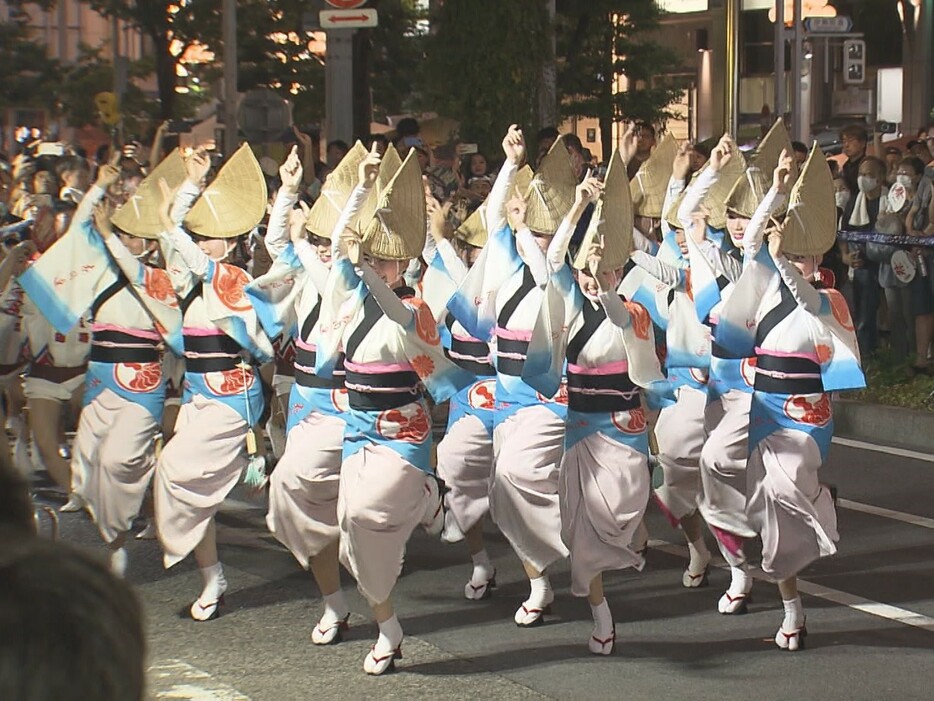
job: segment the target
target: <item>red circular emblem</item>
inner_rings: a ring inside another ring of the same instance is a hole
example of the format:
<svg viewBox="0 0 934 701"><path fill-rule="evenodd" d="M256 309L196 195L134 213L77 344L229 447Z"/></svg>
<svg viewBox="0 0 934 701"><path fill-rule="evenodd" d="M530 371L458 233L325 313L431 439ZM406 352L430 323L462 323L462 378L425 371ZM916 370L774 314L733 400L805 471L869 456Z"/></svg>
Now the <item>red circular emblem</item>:
<svg viewBox="0 0 934 701"><path fill-rule="evenodd" d="M147 295L156 300L164 303L171 307L178 307L178 302L171 280L165 270L145 266L144 279L144 285Z"/></svg>
<svg viewBox="0 0 934 701"><path fill-rule="evenodd" d="M394 440L415 443L423 443L429 438L431 427L430 418L421 404L410 404L402 407L381 412L377 418L376 427L380 436L388 440Z"/></svg>
<svg viewBox="0 0 934 701"><path fill-rule="evenodd" d="M493 379L487 379L478 382L471 386L468 392L468 402L470 406L475 409L493 410L495 407L495 391L496 381Z"/></svg>
<svg viewBox="0 0 934 701"><path fill-rule="evenodd" d="M162 368L160 363L156 362L149 363L118 363L114 365L114 380L118 387L126 391L136 393L146 393L154 391L160 386L162 378Z"/></svg>
<svg viewBox="0 0 934 701"><path fill-rule="evenodd" d="M646 429L647 423L642 407L637 407L629 411L614 412L611 416L612 423L623 433L634 435L643 433Z"/></svg>
<svg viewBox="0 0 934 701"><path fill-rule="evenodd" d="M206 373L203 377L208 388L218 396L231 396L242 393L246 390L252 388L255 382L255 377L252 369L235 368L230 370Z"/></svg>
<svg viewBox="0 0 934 701"><path fill-rule="evenodd" d="M854 326L846 300L839 291L833 289L829 289L822 292L827 295L830 302L832 314L835 320L844 328L849 331L854 331Z"/></svg>
<svg viewBox="0 0 934 701"><path fill-rule="evenodd" d="M807 395L794 395L789 397L784 404L784 414L797 423L818 426L826 426L832 418L832 407L829 395L822 393L816 401L812 401Z"/></svg>
<svg viewBox="0 0 934 701"><path fill-rule="evenodd" d="M236 312L246 312L252 307L243 290L250 281L246 272L235 266L224 264L218 264L212 284L214 291L222 303L228 308Z"/></svg>
<svg viewBox="0 0 934 701"><path fill-rule="evenodd" d="M637 303L626 302L625 305L630 314L634 331L637 337L646 341L649 337L649 330L651 322L649 315L645 308L641 305Z"/></svg>
<svg viewBox="0 0 934 701"><path fill-rule="evenodd" d="M427 344L433 346L437 346L440 342L440 337L435 319L429 306L420 299L414 298L408 301L415 306L415 316L416 330L419 337Z"/></svg>
<svg viewBox="0 0 934 701"><path fill-rule="evenodd" d="M325 0L328 5L338 9L353 9L361 7L366 4L367 0Z"/></svg>
<svg viewBox="0 0 934 701"><path fill-rule="evenodd" d="M703 385L707 384L708 380L708 376L706 371L698 368L689 368L689 372L692 378L698 383Z"/></svg>

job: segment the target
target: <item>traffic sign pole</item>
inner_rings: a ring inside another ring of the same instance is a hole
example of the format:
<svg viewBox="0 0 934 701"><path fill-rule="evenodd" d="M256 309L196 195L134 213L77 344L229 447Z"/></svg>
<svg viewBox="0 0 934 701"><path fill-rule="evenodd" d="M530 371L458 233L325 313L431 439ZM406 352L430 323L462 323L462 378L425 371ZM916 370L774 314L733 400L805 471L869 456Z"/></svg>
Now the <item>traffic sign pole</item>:
<svg viewBox="0 0 934 701"><path fill-rule="evenodd" d="M328 29L327 34L326 63L326 133L328 142L339 139L351 143L353 136L353 29Z"/></svg>

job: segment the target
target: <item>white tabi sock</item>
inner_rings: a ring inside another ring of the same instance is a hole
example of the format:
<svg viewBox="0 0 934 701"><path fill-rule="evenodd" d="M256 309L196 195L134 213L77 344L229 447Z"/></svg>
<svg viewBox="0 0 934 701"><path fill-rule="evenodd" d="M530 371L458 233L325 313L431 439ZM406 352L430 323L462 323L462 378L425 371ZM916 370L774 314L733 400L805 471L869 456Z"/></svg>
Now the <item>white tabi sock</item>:
<svg viewBox="0 0 934 701"><path fill-rule="evenodd" d="M227 589L227 584L221 563L219 561L214 565L200 569L201 576L204 584L203 590L199 598L200 603L204 606L208 606L216 602L219 598Z"/></svg>
<svg viewBox="0 0 934 701"><path fill-rule="evenodd" d="M390 653L399 647L403 638L403 631L396 615L393 615L393 617L379 624L379 636L375 648L375 654L379 657Z"/></svg>
<svg viewBox="0 0 934 701"><path fill-rule="evenodd" d="M324 596L325 610L320 620L319 625L336 623L345 619L349 612L342 590L339 590L331 594Z"/></svg>
<svg viewBox="0 0 934 701"><path fill-rule="evenodd" d="M697 575L702 574L707 567L711 559L711 555L703 538L696 540L688 544L690 559L688 570L692 575Z"/></svg>
<svg viewBox="0 0 934 701"><path fill-rule="evenodd" d="M749 575L747 564L744 563L738 567L734 566L730 566L731 576L731 583L727 591L731 597L735 597L748 594L752 587L753 580Z"/></svg>
<svg viewBox="0 0 934 701"><path fill-rule="evenodd" d="M785 614L781 629L788 633L790 633L804 626L805 616L802 602L799 596L791 600L783 600L783 606Z"/></svg>
<svg viewBox="0 0 934 701"><path fill-rule="evenodd" d="M543 608L551 603L554 599L550 581L546 574L530 580L530 587L531 591L528 600L525 602L526 608Z"/></svg>
<svg viewBox="0 0 934 701"><path fill-rule="evenodd" d="M596 606L591 605L591 609L594 621L594 630L593 635L600 640L604 640L612 636L614 624L611 610L605 597L602 602Z"/></svg>
<svg viewBox="0 0 934 701"><path fill-rule="evenodd" d="M473 572L470 580L472 584L479 586L488 582L494 576L494 568L485 549L471 556L473 563Z"/></svg>

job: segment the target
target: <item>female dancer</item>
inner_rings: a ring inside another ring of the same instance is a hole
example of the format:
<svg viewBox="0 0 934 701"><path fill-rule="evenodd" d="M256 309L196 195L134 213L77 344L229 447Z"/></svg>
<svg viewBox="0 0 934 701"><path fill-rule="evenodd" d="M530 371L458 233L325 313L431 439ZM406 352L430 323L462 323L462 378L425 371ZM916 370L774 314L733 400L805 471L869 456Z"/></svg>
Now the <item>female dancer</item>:
<svg viewBox="0 0 934 701"><path fill-rule="evenodd" d="M611 161L604 186L588 177L578 188L574 207L551 243L547 254L551 276L545 292L546 301L533 332L523 378L544 395L554 392L560 380L561 367L566 357L569 404L565 451L561 462L559 489L562 539L570 551L572 595L588 598L595 622L587 645L593 654L611 655L617 638L612 614L604 595L602 573L607 570L644 566L643 556L630 549L634 534L643 517L650 489L646 424L639 387L657 389L665 383L657 359L649 314L640 305L625 303L615 291L632 244L632 209L624 162L617 151ZM571 235L587 204L600 196L580 251L574 259L576 285L564 264Z"/></svg>
<svg viewBox="0 0 934 701"><path fill-rule="evenodd" d="M154 486L155 516L166 567L171 567L193 552L203 580L203 590L188 610L191 618L199 622L217 618L227 584L217 553L214 515L228 493L234 488L245 468L254 466L249 456L256 452L252 428L263 412L263 395L256 365L241 361L241 352L258 362L270 361L273 349L259 327L253 307L243 291L250 279L242 269L228 262L239 237L249 232L265 215L267 196L262 172L247 145L233 155L185 218L186 210L201 191L200 185L211 165L203 151L195 154L186 162L188 177L174 200L166 184L160 215L164 231L159 235L172 284L181 302L185 355L185 395L172 438L159 456ZM181 226L182 218L197 244ZM239 213L222 219L224 212Z"/></svg>
<svg viewBox="0 0 934 701"><path fill-rule="evenodd" d="M806 632L804 610L797 589L797 573L815 559L835 553L838 536L832 494L818 481L818 472L829 451L833 430L830 392L864 386L853 322L843 297L834 290L815 289L812 284L821 255L834 245L836 226L833 184L824 156L815 145L792 192L784 225L769 237L771 266L749 258L732 297L722 308L716 341L733 352L756 355L756 376L750 416L750 455L747 465L747 511L752 527L763 538L762 570L777 581L786 614L774 640L781 649L803 649ZM787 179L783 177L758 208L756 219L773 208Z"/></svg>
<svg viewBox="0 0 934 701"><path fill-rule="evenodd" d="M317 328L331 263L331 238L337 238L356 214L368 191L364 188L352 188L362 159L355 146L329 175L325 187L309 218L300 210L291 209L294 199L276 203L265 240L275 261L269 274L252 282L248 291L270 336L289 331L284 320L272 325L266 319L297 319L295 379L288 401L285 450L270 478L268 527L306 569L310 569L324 600L324 612L311 633L312 643L322 645L341 642L350 614L340 585L337 505L345 425L343 413L349 408L343 373L335 372L330 380L316 375ZM278 198L287 198L301 180L303 168L294 151L281 169L283 185ZM284 300L291 310L270 302L283 270L294 277L293 292ZM313 224L317 232L327 221L331 229L326 236L313 233L314 243L306 236L306 227ZM277 251L283 233L290 237L291 245ZM276 214L280 207L290 216L284 223ZM317 214L323 207L332 214L321 216Z"/></svg>
<svg viewBox="0 0 934 701"><path fill-rule="evenodd" d="M490 491L490 508L493 519L520 558L530 582L530 595L515 612L515 624L526 627L540 624L555 596L545 571L550 564L567 556L568 550L561 539L558 497L558 469L563 449L567 404L566 386L560 385L550 397L536 391L521 379L532 331L539 313L548 276L545 249L574 202L575 178L566 148L560 137L542 161L524 201L514 197L509 204L509 227L503 224L503 213L515 176L526 154L522 133L513 125L502 143L507 157L488 200L487 216L493 232L479 259L464 280L450 307L472 338L488 339L495 333L497 348L496 412L494 434L494 471Z"/></svg>
<svg viewBox="0 0 934 701"><path fill-rule="evenodd" d="M493 431L495 411L495 373L488 343L472 337L448 308L448 302L475 262L488 237L484 205L477 209L454 233L457 249L446 236L446 217L449 206L443 207L433 198L428 201L431 234L436 242L436 251L423 281L423 297L441 324L442 341L451 360L474 377L474 381L451 398L446 432L437 449L437 470L449 491L445 496L447 508L442 539L451 543L465 540L473 563L472 573L464 588L464 596L470 600L481 600L489 597L496 586L495 571L484 546L483 533L483 518L489 510L489 486L493 463Z"/></svg>
<svg viewBox="0 0 934 701"><path fill-rule="evenodd" d="M372 220L363 222L363 236L349 228L333 240L331 277L322 305L316 359L317 375L330 378L343 347L349 405L347 413L338 501L341 563L353 574L379 625L379 638L364 660L365 673L383 675L401 656L402 628L393 609L391 593L401 570L406 542L417 524L439 534L444 519L437 480L430 471L430 417L419 386L421 381L436 401L442 401L471 381L469 376L445 358L431 311L401 279L410 260L420 254L425 241L425 192L414 150L381 193ZM359 186L368 192L379 178L379 157L375 147L360 167ZM358 205L360 199L353 194L344 214Z"/></svg>

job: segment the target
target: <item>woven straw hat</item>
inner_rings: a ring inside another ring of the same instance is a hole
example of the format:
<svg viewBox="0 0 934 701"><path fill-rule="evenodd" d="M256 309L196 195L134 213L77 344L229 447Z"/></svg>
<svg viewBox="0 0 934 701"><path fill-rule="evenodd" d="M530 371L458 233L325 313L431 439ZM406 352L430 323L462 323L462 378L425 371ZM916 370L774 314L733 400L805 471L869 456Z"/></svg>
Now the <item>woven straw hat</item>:
<svg viewBox="0 0 934 701"><path fill-rule="evenodd" d="M318 198L310 209L306 230L312 234L330 240L344 207L357 183L359 165L368 155L367 148L358 140L331 173L327 176Z"/></svg>
<svg viewBox="0 0 934 701"><path fill-rule="evenodd" d="M389 183L401 167L403 163L402 159L394 146L390 144L380 160L380 167L376 182L360 209L356 220L349 225L362 234L365 230L366 225L370 223L375 215L382 195ZM413 154L411 149L409 155Z"/></svg>
<svg viewBox="0 0 934 701"><path fill-rule="evenodd" d="M664 218L671 229L682 229L684 228L678 217L678 211L681 205L689 187L695 182L698 176L701 171L697 171L692 176L687 183L686 187L674 198L668 210L664 214Z"/></svg>
<svg viewBox="0 0 934 701"><path fill-rule="evenodd" d="M513 194L523 199L526 197L534 177L534 172L530 165L525 165L517 172L513 186L514 190Z"/></svg>
<svg viewBox="0 0 934 701"><path fill-rule="evenodd" d="M160 186L160 180L164 179L173 190L182 184L186 177L186 173L184 161L179 150L175 149L145 178L141 182L134 195L115 211L111 219L114 226L127 234L144 239L155 239L164 230L159 213L159 208L163 197Z"/></svg>
<svg viewBox="0 0 934 701"><path fill-rule="evenodd" d="M603 241L603 255L598 272L617 269L625 265L628 260L632 247L634 217L626 166L618 150L615 150L610 160L604 182L604 189L597 204L573 265L578 269L587 268L587 252L594 241Z"/></svg>
<svg viewBox="0 0 934 701"><path fill-rule="evenodd" d="M386 260L406 260L418 257L424 248L426 232L426 202L421 170L413 149L380 194L377 208L370 222L364 222L363 247L366 252L375 257Z"/></svg>
<svg viewBox="0 0 934 701"><path fill-rule="evenodd" d="M760 143L746 171L746 177L737 180L727 200L727 209L743 217L751 218L769 188L771 174L777 166L783 151L792 152L791 140L783 121L778 119Z"/></svg>
<svg viewBox="0 0 934 701"><path fill-rule="evenodd" d="M726 209L742 217L751 219L755 211L768 189L768 181L765 177L763 172L755 163L746 168L745 175L737 180L727 198Z"/></svg>
<svg viewBox="0 0 934 701"><path fill-rule="evenodd" d="M836 211L832 176L824 154L815 142L804 165L800 176L791 191L783 234L783 248L787 253L803 256L824 254L833 246L836 239Z"/></svg>
<svg viewBox="0 0 934 701"><path fill-rule="evenodd" d="M721 170L717 180L708 192L702 203L709 213L708 222L711 227L717 229L724 229L726 225L726 214L728 197L737 183L744 175L746 168L746 162L744 156L737 149L731 159ZM709 167L709 163L699 172Z"/></svg>
<svg viewBox="0 0 934 701"><path fill-rule="evenodd" d="M251 231L265 217L268 200L266 181L256 158L248 144L244 144L223 166L215 179L203 192L185 219L185 226L191 233L207 238L225 239L237 237Z"/></svg>
<svg viewBox="0 0 934 701"><path fill-rule="evenodd" d="M661 218L663 205L668 183L671 178L674 160L678 150L678 145L671 133L666 133L658 145L647 160L641 165L636 175L630 183L631 196L635 214L641 216L655 218Z"/></svg>
<svg viewBox="0 0 934 701"><path fill-rule="evenodd" d="M539 171L535 175L526 194L527 209L526 214L526 224L531 230L540 234L554 235L563 219L573 205L577 181L563 137L559 137L541 162Z"/></svg>
<svg viewBox="0 0 934 701"><path fill-rule="evenodd" d="M488 232L486 214L486 206L484 203L474 211L454 232L454 237L466 244L476 247L481 248L485 245L488 239Z"/></svg>
<svg viewBox="0 0 934 701"><path fill-rule="evenodd" d="M753 163L761 169L768 179L778 164L783 150L792 155L793 151L791 139L782 119L778 119L760 143L753 159Z"/></svg>

